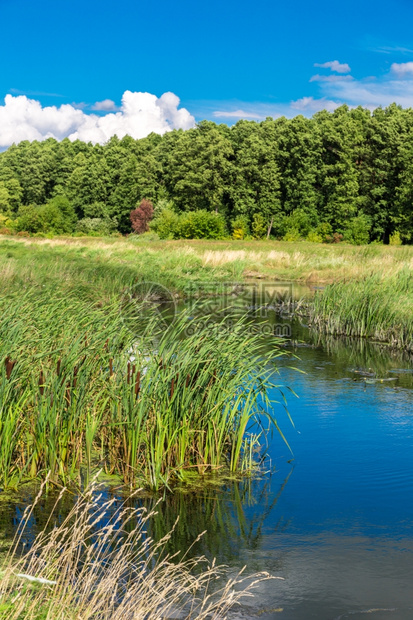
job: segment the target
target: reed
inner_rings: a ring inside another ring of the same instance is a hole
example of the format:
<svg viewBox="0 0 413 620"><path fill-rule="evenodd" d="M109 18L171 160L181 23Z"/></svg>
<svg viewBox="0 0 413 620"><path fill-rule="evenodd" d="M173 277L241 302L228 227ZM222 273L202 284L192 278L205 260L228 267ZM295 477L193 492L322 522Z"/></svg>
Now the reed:
<svg viewBox="0 0 413 620"><path fill-rule="evenodd" d="M155 490L172 486L208 472L251 473L262 455L265 428L279 429L267 394L274 389L277 376L275 358L282 353L275 339L272 354L261 353L259 336L245 334L245 322L240 318L229 331L221 321L207 328L192 324L187 313L182 313L167 331L138 307L132 308L138 318L135 326L124 317L127 310L118 299L102 305L90 302L89 293L66 296L66 288L56 288L32 287L23 292L10 289L0 299L0 479L3 488L16 487L22 480L43 479L48 471L50 484L80 484L88 481L96 468L104 468L108 474L115 475L131 488L145 486Z"/></svg>
<svg viewBox="0 0 413 620"><path fill-rule="evenodd" d="M413 276L410 269L403 269L391 277L386 278L377 274L367 276L361 280L355 280L344 282L340 282L327 286L323 292L316 294L313 305L310 311L312 324L331 334L374 339L409 351L413 351Z"/></svg>
<svg viewBox="0 0 413 620"><path fill-rule="evenodd" d="M148 511L128 505L128 501L115 505L115 499L104 501L94 482L77 499L69 513L59 524L52 525L55 520L54 511L50 514L45 528L36 537L28 551L21 553L21 540L30 522L34 506L27 508L8 554L1 566L0 593L0 618L6 620L93 620L138 620L173 617L200 619L224 618L229 610L253 594L258 584L270 576L266 573L244 576L241 571L234 577L228 577L225 567L219 566L202 556L191 560L186 552L179 560L165 549L172 533L165 533L157 543L147 533L151 521L156 515L156 510ZM64 494L64 489L60 494L55 506L56 512ZM40 501L43 488L35 500Z"/></svg>

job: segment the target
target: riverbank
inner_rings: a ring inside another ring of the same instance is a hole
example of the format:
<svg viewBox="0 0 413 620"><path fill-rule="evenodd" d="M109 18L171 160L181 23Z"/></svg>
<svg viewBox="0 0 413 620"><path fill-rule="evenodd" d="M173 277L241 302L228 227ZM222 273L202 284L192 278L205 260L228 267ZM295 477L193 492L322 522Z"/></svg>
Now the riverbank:
<svg viewBox="0 0 413 620"><path fill-rule="evenodd" d="M315 300L310 309L311 323L315 327L331 334L368 338L409 350L413 350L413 285L411 275L413 268L413 246L354 246L343 244L330 245L302 242L297 243L265 241L141 241L139 237L119 238L88 238L21 239L1 237L0 242L0 275L2 282L24 289L29 285L61 288L63 284L69 297L78 296L80 289L84 299L101 304L111 303L137 282L158 282L170 292L170 297L183 298L200 286L229 282L270 281L294 281L323 287L322 291L316 293Z"/></svg>
<svg viewBox="0 0 413 620"><path fill-rule="evenodd" d="M329 283L350 279L361 279L369 275L378 274L382 277L390 277L403 270L413 268L413 246L387 246L375 244L364 246L356 246L344 244L321 244L305 242L261 241L141 241L139 237L117 238L84 238L59 237L48 239L6 237L2 236L0 240L0 256L2 264L9 253L15 261L23 259L27 268L31 258L35 259L38 267L42 264L47 265L50 277L61 270L68 275L82 265L86 276L93 269L100 270L105 265L108 279L111 273L122 282L132 276L157 276L165 284L170 284L176 292L182 292L189 280L221 280L259 278L287 281Z"/></svg>

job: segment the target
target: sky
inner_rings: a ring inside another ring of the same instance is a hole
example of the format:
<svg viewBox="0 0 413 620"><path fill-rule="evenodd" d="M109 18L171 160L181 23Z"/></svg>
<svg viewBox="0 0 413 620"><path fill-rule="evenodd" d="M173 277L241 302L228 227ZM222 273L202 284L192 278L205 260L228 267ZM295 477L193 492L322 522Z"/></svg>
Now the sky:
<svg viewBox="0 0 413 620"><path fill-rule="evenodd" d="M25 139L43 139L49 137L89 140L104 143L112 135L142 137L153 131L160 133L176 128L186 129L203 119L232 124L241 118L258 121L266 117L310 115L321 109L333 110L343 103L353 106L362 105L372 109L395 102L405 107L413 106L413 0L347 0L344 4L329 1L230 0L190 1L92 0L0 0L0 148Z"/></svg>

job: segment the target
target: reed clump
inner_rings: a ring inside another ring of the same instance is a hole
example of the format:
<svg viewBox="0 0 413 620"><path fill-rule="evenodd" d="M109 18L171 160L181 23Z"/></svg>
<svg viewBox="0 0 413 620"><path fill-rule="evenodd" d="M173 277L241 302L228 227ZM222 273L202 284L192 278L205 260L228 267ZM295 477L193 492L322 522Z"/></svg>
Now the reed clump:
<svg viewBox="0 0 413 620"><path fill-rule="evenodd" d="M150 522L157 512L131 506L126 501L104 500L94 482L77 499L66 517L58 520L56 514L65 491L61 492L44 529L38 534L28 550L22 552L21 542L30 523L34 506L27 507L10 550L0 566L0 619L8 620L138 620L174 617L190 619L225 618L228 611L244 599L252 596L258 584L269 577L265 572L247 577L240 573L228 579L226 568L209 561L204 557L190 559L188 551L178 560L177 555L168 554L166 547L171 534L167 532L157 543L148 533ZM43 487L34 502L39 502L43 491Z"/></svg>
<svg viewBox="0 0 413 620"><path fill-rule="evenodd" d="M406 268L389 277L384 277L378 274L370 275L360 280L352 280L329 285L321 292L316 294L313 304L310 309L311 323L330 334L337 335L353 336L371 339L411 351L413 350L413 275L411 270Z"/></svg>
<svg viewBox="0 0 413 620"><path fill-rule="evenodd" d="M82 289L65 297L65 289L31 287L24 292L10 290L0 298L0 484L2 488L15 487L24 480L42 479L49 471L51 484L82 484L98 468L118 477L129 487L144 486L155 490L186 482L194 476L212 472L251 473L260 457L266 428L279 429L268 394L276 387L274 358L282 354L275 339L272 354L260 353L259 336L245 332L245 322L237 319L229 331L222 320L206 326L192 321L184 311L167 330L156 313L150 315L139 304L129 308L116 299L105 304L92 303Z"/></svg>

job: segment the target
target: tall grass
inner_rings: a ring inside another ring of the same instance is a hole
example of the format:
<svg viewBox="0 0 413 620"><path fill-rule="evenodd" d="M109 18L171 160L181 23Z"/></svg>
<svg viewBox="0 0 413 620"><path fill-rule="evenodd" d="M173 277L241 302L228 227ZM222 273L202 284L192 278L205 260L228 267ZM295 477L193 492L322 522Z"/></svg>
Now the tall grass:
<svg viewBox="0 0 413 620"><path fill-rule="evenodd" d="M22 480L43 478L50 471L50 483L60 484L88 480L94 469L102 467L107 473L116 475L132 488L141 485L156 489L187 481L195 474L225 471L247 473L252 471L266 427L278 428L268 396L276 375L274 358L281 354L276 345L270 355L260 352L258 336L245 333L245 324L241 319L228 331L221 322L208 329L196 327L189 334L189 316L184 312L167 331L138 307L132 307L137 319L134 323L118 299L103 305L92 302L80 292L66 296L64 287L57 290L37 286L18 293L11 287L0 300L0 486L16 487Z"/></svg>
<svg viewBox="0 0 413 620"><path fill-rule="evenodd" d="M225 618L226 613L246 597L251 597L257 584L270 577L263 572L246 578L241 573L228 579L225 569L201 557L190 560L186 552L179 560L165 550L171 534L166 532L157 543L147 533L148 525L157 511L146 512L143 508L129 507L126 502L116 506L113 500L103 501L94 483L77 500L67 516L58 524L52 511L44 530L39 533L28 551L22 553L21 541L30 522L33 506L27 508L10 550L1 565L0 594L0 618L6 620L138 620L174 617L193 619ZM55 508L64 494L63 489ZM41 498L42 489L36 500Z"/></svg>
<svg viewBox="0 0 413 620"><path fill-rule="evenodd" d="M413 275L410 269L404 269L389 278L384 278L378 274L371 275L363 279L345 282L340 282L327 286L322 293L317 293L311 311L311 320L312 324L333 335L342 335L369 338L411 351L413 346Z"/></svg>

